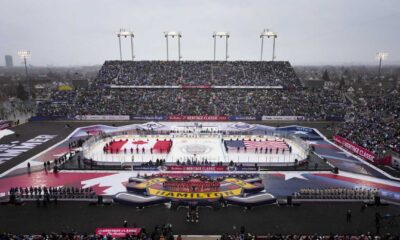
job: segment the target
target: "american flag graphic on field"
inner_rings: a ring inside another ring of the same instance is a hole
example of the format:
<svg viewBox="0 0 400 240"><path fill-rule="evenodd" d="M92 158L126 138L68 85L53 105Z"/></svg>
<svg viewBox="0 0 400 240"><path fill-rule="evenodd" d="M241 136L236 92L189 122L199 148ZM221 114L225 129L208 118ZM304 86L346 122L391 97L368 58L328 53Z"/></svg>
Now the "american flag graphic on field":
<svg viewBox="0 0 400 240"><path fill-rule="evenodd" d="M227 147L229 149L237 149L239 147L241 149L245 148L244 141L240 140L228 140L223 143L225 143L225 147Z"/></svg>
<svg viewBox="0 0 400 240"><path fill-rule="evenodd" d="M259 141L259 140L254 141L250 140L228 140L226 141L225 142L225 146L230 150L234 150L238 148L243 149L245 146L248 150L255 149L255 148L262 149L260 148L266 149L266 148L275 150L276 149L283 149L288 150L288 145L284 142L280 140L266 140L268 141L263 140Z"/></svg>
<svg viewBox="0 0 400 240"><path fill-rule="evenodd" d="M247 148L248 149L253 149L257 148L259 149L261 148L266 149L264 148L272 149L270 148L275 149L277 148L282 149L288 149L288 148L287 144L282 141L250 141L246 140L245 139L244 144Z"/></svg>

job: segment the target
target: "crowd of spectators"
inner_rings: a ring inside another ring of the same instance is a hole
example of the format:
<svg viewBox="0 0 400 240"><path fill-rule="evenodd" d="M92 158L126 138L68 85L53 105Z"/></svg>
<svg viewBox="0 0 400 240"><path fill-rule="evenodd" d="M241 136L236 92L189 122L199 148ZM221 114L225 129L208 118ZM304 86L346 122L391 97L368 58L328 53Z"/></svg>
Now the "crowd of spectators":
<svg viewBox="0 0 400 240"><path fill-rule="evenodd" d="M35 107L33 103L31 102L20 100L16 98L11 100L0 102L0 120L4 119L5 120L12 120L14 123L14 125L18 125L19 123L24 121L26 119L34 113Z"/></svg>
<svg viewBox="0 0 400 240"><path fill-rule="evenodd" d="M319 120L329 118L343 118L348 103L339 91L318 89L314 91L303 89L292 67L289 62L261 62L239 61L226 62L202 61L184 61L180 62L172 61L140 61L136 62L126 61L107 61L102 67L96 79L89 89L85 90L61 91L54 91L49 100L39 103L37 115L42 116L56 116L73 117L77 115L123 115L146 116L193 115L268 116L301 116L309 120ZM228 86L229 88L122 88L111 88L110 85L151 86ZM243 88L245 86L280 86L284 89Z"/></svg>
<svg viewBox="0 0 400 240"><path fill-rule="evenodd" d="M304 189L300 189L299 192L294 193L293 196L298 199L341 199L345 200L349 199L368 200L373 200L378 194L378 189L365 189L359 188L353 189L339 188L317 189L309 188Z"/></svg>
<svg viewBox="0 0 400 240"><path fill-rule="evenodd" d="M350 140L361 146L370 150L374 153L381 156L388 154L388 149L400 154L400 97L398 91L393 91L388 93L376 95L364 95L358 99L354 106L348 109L348 113L349 117L347 121L339 126L336 132L337 134Z"/></svg>
<svg viewBox="0 0 400 240"><path fill-rule="evenodd" d="M106 61L99 73L97 83L107 85L111 84L116 85L148 85L169 86L192 85L237 86L281 86L287 88L297 88L300 84L298 78L289 62L269 62L265 61L261 62L253 61L159 61L138 61L134 62L128 61Z"/></svg>
<svg viewBox="0 0 400 240"><path fill-rule="evenodd" d="M66 116L73 117L77 115L124 115L147 116L190 115L220 115L243 116L302 116L309 120L319 120L329 118L343 118L348 103L338 91L330 90L308 91L304 90L292 91L279 90L221 89L120 89L99 88L88 91L78 91L63 95L56 92L57 100L53 99L49 101L40 103L38 107L38 116ZM64 100L60 101L59 96L65 96Z"/></svg>

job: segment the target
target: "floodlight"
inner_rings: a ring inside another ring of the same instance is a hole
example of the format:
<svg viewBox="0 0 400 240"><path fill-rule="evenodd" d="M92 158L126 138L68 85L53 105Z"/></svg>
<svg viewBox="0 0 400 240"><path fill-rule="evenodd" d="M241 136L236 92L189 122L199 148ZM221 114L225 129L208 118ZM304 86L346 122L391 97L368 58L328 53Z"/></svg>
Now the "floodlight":
<svg viewBox="0 0 400 240"><path fill-rule="evenodd" d="M131 31L124 29L121 28L117 36L119 38L119 42L120 58L121 62L122 60L122 52L121 41L121 37L126 37L124 38L130 37L131 44L131 48L132 62L135 58L134 53L133 38L135 37L134 33Z"/></svg>
<svg viewBox="0 0 400 240"><path fill-rule="evenodd" d="M224 37L226 38L226 42L225 59L227 61L229 56L228 55L228 38L230 37L230 33L228 32L222 31L218 31L220 32L214 32L212 36L214 39L214 62L216 59L216 38L218 37L222 38Z"/></svg>
<svg viewBox="0 0 400 240"><path fill-rule="evenodd" d="M168 38L170 37L175 38L173 37L177 37L178 43L178 60L180 61L182 57L181 54L180 40L182 36L181 32L177 31L167 31L163 33L166 39L166 50L167 62L169 59L169 47Z"/></svg>
<svg viewBox="0 0 400 240"><path fill-rule="evenodd" d="M275 40L277 37L278 36L276 32L270 31L269 29L265 29L261 32L260 36L261 40L261 50L260 61L262 61L263 57L263 49L264 37L270 38L271 36L273 39L273 46L272 61L274 61L276 57L275 56Z"/></svg>
<svg viewBox="0 0 400 240"><path fill-rule="evenodd" d="M170 36L173 37L177 36L178 37L182 37L181 32L173 31L166 31L168 32L164 32L165 36L166 37Z"/></svg>
<svg viewBox="0 0 400 240"><path fill-rule="evenodd" d="M31 55L31 52L26 50L21 50L17 52L18 56L20 56L24 61L25 70L27 82L28 84L28 98L31 99L31 86L30 79L28 74L27 61L27 57L28 59Z"/></svg>
<svg viewBox="0 0 400 240"><path fill-rule="evenodd" d="M377 52L376 54L376 58L379 59L385 60L388 56L388 53L386 52Z"/></svg>
<svg viewBox="0 0 400 240"><path fill-rule="evenodd" d="M225 37L229 37L230 36L229 32L214 32L213 35L213 37L219 36L220 38Z"/></svg>
<svg viewBox="0 0 400 240"><path fill-rule="evenodd" d="M260 34L260 38L264 37L268 37L268 38L272 37L277 38L277 36L278 36L276 32L271 31L267 29L265 30Z"/></svg>
<svg viewBox="0 0 400 240"><path fill-rule="evenodd" d="M29 58L31 56L31 52L26 50L20 50L19 52L18 50L18 55L22 58Z"/></svg>
<svg viewBox="0 0 400 240"><path fill-rule="evenodd" d="M382 61L384 60L388 57L388 53L386 52L378 52L376 53L376 57L379 61L379 64L378 77L381 77L381 75Z"/></svg>

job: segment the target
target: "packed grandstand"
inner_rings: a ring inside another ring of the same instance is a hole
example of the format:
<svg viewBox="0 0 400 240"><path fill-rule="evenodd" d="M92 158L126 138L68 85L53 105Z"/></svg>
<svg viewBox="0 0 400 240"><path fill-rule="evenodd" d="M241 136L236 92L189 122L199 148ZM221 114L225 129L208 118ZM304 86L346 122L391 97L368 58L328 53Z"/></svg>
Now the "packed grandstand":
<svg viewBox="0 0 400 240"><path fill-rule="evenodd" d="M339 92L322 90L311 92L303 89L291 65L287 62L246 62L242 61L234 62L178 62L146 61L134 62L106 61L90 89L86 90L78 90L70 92L60 91L54 93L50 101L41 103L38 110L38 115L47 117L62 116L73 117L77 115L129 115L146 117L178 115L213 115L242 116L256 119L265 116L297 116L309 120L343 119L348 102Z"/></svg>
<svg viewBox="0 0 400 240"><path fill-rule="evenodd" d="M72 91L54 91L49 100L40 102L37 109L37 116L42 119L75 119L80 116L95 115L108 115L127 116L123 119L142 120L171 120L178 116L222 116L232 120L271 120L285 118L310 121L320 120L327 121L343 121L334 128L337 134L350 140L378 155L386 155L392 151L400 153L400 124L399 116L400 97L396 90L382 93L376 92L351 97L342 89L309 89L304 87L289 62L279 62L235 61L231 62L207 61L106 61L93 82L88 89L76 89Z"/></svg>

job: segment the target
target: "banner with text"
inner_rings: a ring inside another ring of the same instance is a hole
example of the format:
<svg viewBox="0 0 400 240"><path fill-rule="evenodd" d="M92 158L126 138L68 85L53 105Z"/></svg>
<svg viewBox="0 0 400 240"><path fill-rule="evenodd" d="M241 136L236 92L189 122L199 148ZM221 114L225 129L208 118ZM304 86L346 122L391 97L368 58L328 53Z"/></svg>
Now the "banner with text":
<svg viewBox="0 0 400 240"><path fill-rule="evenodd" d="M229 119L231 121L250 121L261 120L261 117L259 116L230 116Z"/></svg>
<svg viewBox="0 0 400 240"><path fill-rule="evenodd" d="M62 120L66 120L70 119L66 116L33 116L28 120L31 121L47 121Z"/></svg>
<svg viewBox="0 0 400 240"><path fill-rule="evenodd" d="M282 120L293 121L297 121L304 120L304 116L262 116L262 120Z"/></svg>
<svg viewBox="0 0 400 240"><path fill-rule="evenodd" d="M173 166L167 166L167 170L170 171L225 171L227 170L227 166L186 166L177 165Z"/></svg>
<svg viewBox="0 0 400 240"><path fill-rule="evenodd" d="M58 135L40 135L35 137L24 142L17 141L13 141L7 144L6 143L0 144L0 164L1 164L18 156L52 139L56 137Z"/></svg>
<svg viewBox="0 0 400 240"><path fill-rule="evenodd" d="M109 121L107 120L121 121L130 120L130 116L128 115L76 115L75 118L76 120L93 121L100 121L104 120Z"/></svg>
<svg viewBox="0 0 400 240"><path fill-rule="evenodd" d="M96 235L99 236L101 235L104 236L110 235L113 238L125 238L127 234L137 236L141 233L141 228L96 228Z"/></svg>
<svg viewBox="0 0 400 240"><path fill-rule="evenodd" d="M178 115L170 115L169 117L168 115L168 120L173 121L228 121L229 119L229 117L228 116L220 115L204 115L196 116Z"/></svg>
<svg viewBox="0 0 400 240"><path fill-rule="evenodd" d="M336 134L333 138L334 142L338 144L348 150L360 157L362 157L362 158L375 163L377 158L375 154L368 150L344 138L337 135Z"/></svg>
<svg viewBox="0 0 400 240"><path fill-rule="evenodd" d="M148 121L160 121L168 119L164 116L139 116L131 115L130 118L130 120Z"/></svg>

